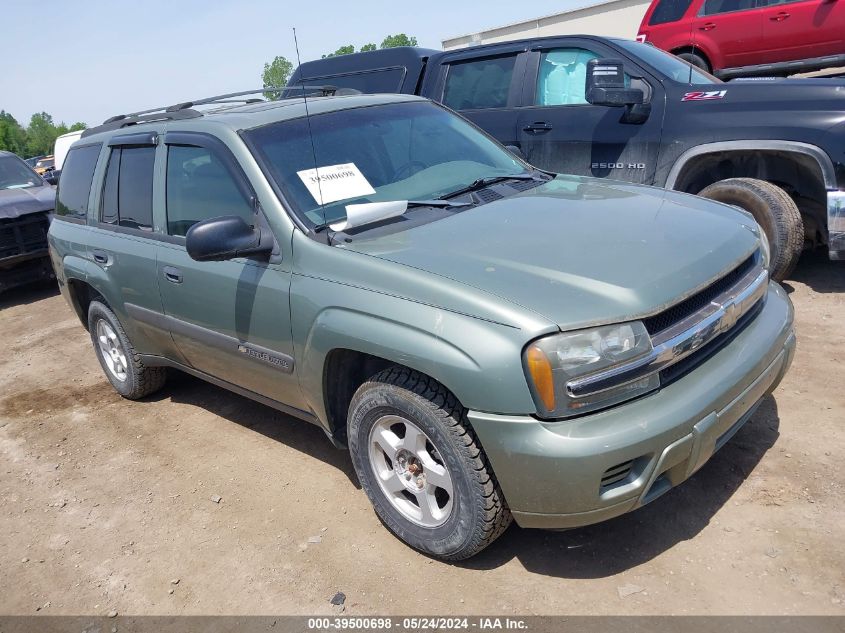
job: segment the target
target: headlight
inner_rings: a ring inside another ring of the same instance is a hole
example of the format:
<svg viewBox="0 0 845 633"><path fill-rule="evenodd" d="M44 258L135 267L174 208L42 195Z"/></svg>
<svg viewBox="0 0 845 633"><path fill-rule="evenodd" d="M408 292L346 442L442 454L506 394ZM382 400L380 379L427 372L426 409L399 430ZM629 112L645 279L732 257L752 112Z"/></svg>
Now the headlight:
<svg viewBox="0 0 845 633"><path fill-rule="evenodd" d="M619 382L584 395L573 388L578 379L600 372L606 372L620 365L629 365L632 361L649 356L652 351L651 339L643 324L638 321L559 334L540 339L529 345L524 352L524 365L535 401L542 418L567 417L607 407L659 388L659 378L657 374L627 382L621 376Z"/></svg>
<svg viewBox="0 0 845 633"><path fill-rule="evenodd" d="M768 238L761 226L757 223L758 234L760 241L760 248L763 268L770 271L771 252Z"/></svg>

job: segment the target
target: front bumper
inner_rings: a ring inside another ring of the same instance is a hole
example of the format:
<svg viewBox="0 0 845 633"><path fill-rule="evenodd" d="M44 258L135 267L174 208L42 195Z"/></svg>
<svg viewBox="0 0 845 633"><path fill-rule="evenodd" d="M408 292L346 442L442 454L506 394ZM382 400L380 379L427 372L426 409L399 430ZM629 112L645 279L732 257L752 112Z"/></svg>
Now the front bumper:
<svg viewBox="0 0 845 633"><path fill-rule="evenodd" d="M827 212L828 238L829 258L832 260L845 260L845 191L827 191Z"/></svg>
<svg viewBox="0 0 845 633"><path fill-rule="evenodd" d="M750 418L761 399L776 388L792 361L795 347L792 305L783 288L772 283L763 310L732 341L689 374L654 393L614 408L568 421L546 422L527 416L504 416L471 411L467 414L490 461L517 523L523 527L546 528L569 528L595 523L628 512L653 500L693 474Z"/></svg>

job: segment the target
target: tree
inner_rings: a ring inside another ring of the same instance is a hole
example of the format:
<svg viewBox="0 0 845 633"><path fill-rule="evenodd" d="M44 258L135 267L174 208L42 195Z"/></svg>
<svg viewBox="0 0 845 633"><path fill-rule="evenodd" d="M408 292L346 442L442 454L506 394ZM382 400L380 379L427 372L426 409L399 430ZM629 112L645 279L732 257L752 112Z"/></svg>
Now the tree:
<svg viewBox="0 0 845 633"><path fill-rule="evenodd" d="M26 132L12 115L4 111L0 110L0 150L10 151L19 155L25 154L26 150Z"/></svg>
<svg viewBox="0 0 845 633"><path fill-rule="evenodd" d="M341 46L333 53L323 55L322 58L327 58L349 54L356 53L354 45L349 45Z"/></svg>
<svg viewBox="0 0 845 633"><path fill-rule="evenodd" d="M59 135L59 131L53 123L52 116L43 111L32 115L27 131L26 151L30 156L39 155L44 155L52 153L56 137Z"/></svg>
<svg viewBox="0 0 845 633"><path fill-rule="evenodd" d="M417 46L417 38L401 33L396 35L390 35L386 36L379 47L372 43L368 43L360 47L357 52L364 52L373 51L379 48L383 49L404 46ZM339 47L335 52L322 55L322 58L329 58L342 55L351 54L356 52L355 46L351 44Z"/></svg>
<svg viewBox="0 0 845 633"><path fill-rule="evenodd" d="M410 36L410 37L403 33L395 35L389 35L385 37L380 46L381 49L393 48L403 46L417 46L417 41L416 37Z"/></svg>
<svg viewBox="0 0 845 633"><path fill-rule="evenodd" d="M264 88L282 88L286 85L294 65L283 56L278 56L270 63L265 63L262 78ZM265 99L273 100L277 100L281 98L281 91L264 92Z"/></svg>

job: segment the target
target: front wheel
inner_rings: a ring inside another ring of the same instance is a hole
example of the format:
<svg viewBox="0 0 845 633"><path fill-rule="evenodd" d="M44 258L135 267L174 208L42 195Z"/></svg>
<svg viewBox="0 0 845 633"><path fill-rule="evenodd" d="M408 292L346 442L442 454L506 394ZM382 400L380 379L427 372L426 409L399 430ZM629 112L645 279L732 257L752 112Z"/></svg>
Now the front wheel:
<svg viewBox="0 0 845 633"><path fill-rule="evenodd" d="M487 459L464 415L464 410L452 394L436 381L406 368L394 367L381 372L363 384L355 394L350 405L348 425L349 448L358 478L380 519L399 538L420 551L447 560L466 559L481 551L502 534L511 522L511 516Z"/></svg>
<svg viewBox="0 0 845 633"><path fill-rule="evenodd" d="M770 250L770 276L777 281L782 281L794 270L803 248L804 238L803 220L796 204L784 190L769 182L751 178L732 178L713 183L698 193L703 197L742 208L752 214L763 230L768 241Z"/></svg>

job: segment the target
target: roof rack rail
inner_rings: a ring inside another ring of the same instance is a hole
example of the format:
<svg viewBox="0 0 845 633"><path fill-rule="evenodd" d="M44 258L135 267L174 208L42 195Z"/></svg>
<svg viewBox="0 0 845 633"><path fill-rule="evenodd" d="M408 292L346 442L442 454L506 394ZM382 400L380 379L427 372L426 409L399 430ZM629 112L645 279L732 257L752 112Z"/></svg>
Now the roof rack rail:
<svg viewBox="0 0 845 633"><path fill-rule="evenodd" d="M202 116L202 112L193 109L194 106L227 103L251 103L263 101L259 98L251 98L239 99L245 96L268 92L267 88L258 89L224 94L206 98L138 111L133 113L116 115L107 119L99 126L86 129L81 136L84 137L101 132L125 127L141 123L154 121L188 119Z"/></svg>

